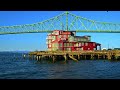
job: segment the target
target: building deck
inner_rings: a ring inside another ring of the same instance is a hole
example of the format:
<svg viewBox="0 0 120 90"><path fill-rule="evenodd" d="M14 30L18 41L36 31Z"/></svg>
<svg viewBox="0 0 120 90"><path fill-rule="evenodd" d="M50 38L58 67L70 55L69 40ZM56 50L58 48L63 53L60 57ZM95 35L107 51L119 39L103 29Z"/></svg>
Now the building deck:
<svg viewBox="0 0 120 90"><path fill-rule="evenodd" d="M115 60L119 60L120 58L120 50L100 50L88 51L84 51L80 50L82 51L37 51L31 52L29 53L29 57L35 58L37 60L42 60L42 58L48 59L49 61L50 57L53 61L54 62L58 60L58 57L60 61L60 58L64 58L65 62L66 61L70 59L75 60L73 61L84 60L96 60L100 59Z"/></svg>

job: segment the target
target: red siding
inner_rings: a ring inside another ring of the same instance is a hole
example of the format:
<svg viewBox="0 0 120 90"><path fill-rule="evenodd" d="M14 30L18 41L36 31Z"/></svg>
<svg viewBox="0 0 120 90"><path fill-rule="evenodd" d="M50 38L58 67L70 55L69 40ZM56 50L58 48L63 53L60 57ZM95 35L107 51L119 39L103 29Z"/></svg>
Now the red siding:
<svg viewBox="0 0 120 90"><path fill-rule="evenodd" d="M71 35L71 32L68 31L64 32L66 31L62 32L64 31L55 30L54 32L57 32L54 34L47 35L50 36L55 36L55 40L53 42L52 40L51 47L49 47L49 43L48 45L48 49L49 48L52 48L52 44L54 43L58 43L58 45L59 43L58 48L62 48L60 49L63 50L67 50L68 48L72 51L79 51L81 47L82 48L84 49L82 50L95 50L93 49L97 48L98 44L94 42L71 42L66 41L68 40L68 35ZM64 48L64 43L66 43L70 44L70 46L65 46ZM75 46L76 43L78 43L78 46ZM83 45L82 43L83 43L85 44ZM57 36L56 33L58 34ZM80 47L79 44L79 43L80 43ZM86 36L86 38L87 38L87 37ZM86 43L87 43L87 44L86 45ZM72 44L73 45L71 45L71 44ZM61 47L60 46L61 44Z"/></svg>

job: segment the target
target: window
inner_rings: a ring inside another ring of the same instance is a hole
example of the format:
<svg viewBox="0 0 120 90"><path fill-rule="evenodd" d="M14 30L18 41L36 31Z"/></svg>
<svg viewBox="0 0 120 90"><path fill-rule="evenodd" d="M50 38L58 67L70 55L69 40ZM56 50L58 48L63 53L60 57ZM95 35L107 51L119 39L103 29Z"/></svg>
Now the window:
<svg viewBox="0 0 120 90"><path fill-rule="evenodd" d="M82 43L82 46L84 46L84 43Z"/></svg>
<svg viewBox="0 0 120 90"><path fill-rule="evenodd" d="M64 35L64 38L66 38L66 35Z"/></svg>
<svg viewBox="0 0 120 90"><path fill-rule="evenodd" d="M68 39L70 36L71 35L68 35Z"/></svg>
<svg viewBox="0 0 120 90"><path fill-rule="evenodd" d="M51 44L49 44L49 47L51 47Z"/></svg>
<svg viewBox="0 0 120 90"><path fill-rule="evenodd" d="M76 48L77 52L79 49L80 48Z"/></svg>
<svg viewBox="0 0 120 90"><path fill-rule="evenodd" d="M96 50L96 48L93 49Z"/></svg>
<svg viewBox="0 0 120 90"><path fill-rule="evenodd" d="M48 40L48 43L51 43L51 40Z"/></svg>
<svg viewBox="0 0 120 90"><path fill-rule="evenodd" d="M62 43L60 43L59 46L62 47Z"/></svg>
<svg viewBox="0 0 120 90"><path fill-rule="evenodd" d="M87 41L87 39L84 39L84 41Z"/></svg>
<svg viewBox="0 0 120 90"><path fill-rule="evenodd" d="M68 51L68 48L66 48L66 51Z"/></svg>
<svg viewBox="0 0 120 90"><path fill-rule="evenodd" d="M66 47L67 43L64 43L64 47Z"/></svg>
<svg viewBox="0 0 120 90"><path fill-rule="evenodd" d="M81 46L81 43L79 43L79 46Z"/></svg>
<svg viewBox="0 0 120 90"><path fill-rule="evenodd" d="M72 46L72 43L70 43L70 46Z"/></svg>
<svg viewBox="0 0 120 90"><path fill-rule="evenodd" d="M68 51L71 51L71 48L68 48Z"/></svg>
<svg viewBox="0 0 120 90"><path fill-rule="evenodd" d="M82 41L80 37L79 40L80 41Z"/></svg>
<svg viewBox="0 0 120 90"><path fill-rule="evenodd" d="M55 43L55 47L59 48L58 47L58 43Z"/></svg>
<svg viewBox="0 0 120 90"><path fill-rule="evenodd" d="M76 43L76 46L78 46L78 43Z"/></svg>
<svg viewBox="0 0 120 90"><path fill-rule="evenodd" d="M48 48L48 51L51 51L51 48Z"/></svg>
<svg viewBox="0 0 120 90"><path fill-rule="evenodd" d="M82 48L79 49L82 50L83 50L83 46Z"/></svg>
<svg viewBox="0 0 120 90"><path fill-rule="evenodd" d="M88 46L88 43L85 43L86 46Z"/></svg>
<svg viewBox="0 0 120 90"><path fill-rule="evenodd" d="M69 43L67 43L67 47L69 47Z"/></svg>
<svg viewBox="0 0 120 90"><path fill-rule="evenodd" d="M54 47L54 44L52 44L52 47Z"/></svg>
<svg viewBox="0 0 120 90"><path fill-rule="evenodd" d="M58 38L62 37L60 36L59 34Z"/></svg>
<svg viewBox="0 0 120 90"><path fill-rule="evenodd" d="M55 35L59 35L59 31L57 31L56 30Z"/></svg>
<svg viewBox="0 0 120 90"><path fill-rule="evenodd" d="M91 37L89 36L88 35L88 40L91 41Z"/></svg>
<svg viewBox="0 0 120 90"><path fill-rule="evenodd" d="M76 42L77 39L78 38L74 38Z"/></svg>
<svg viewBox="0 0 120 90"><path fill-rule="evenodd" d="M80 41L82 41L82 38L80 38Z"/></svg>
<svg viewBox="0 0 120 90"><path fill-rule="evenodd" d="M76 45L77 44L73 44L75 48Z"/></svg>
<svg viewBox="0 0 120 90"><path fill-rule="evenodd" d="M56 40L55 39L55 36L52 36L52 41Z"/></svg>
<svg viewBox="0 0 120 90"><path fill-rule="evenodd" d="M74 41L74 37L72 36L70 36L69 39L69 41Z"/></svg>
<svg viewBox="0 0 120 90"><path fill-rule="evenodd" d="M65 52L67 49L68 48L64 48Z"/></svg>
<svg viewBox="0 0 120 90"><path fill-rule="evenodd" d="M59 48L59 50L62 50L62 48Z"/></svg>
<svg viewBox="0 0 120 90"><path fill-rule="evenodd" d="M87 41L86 37L85 39L84 37L84 41Z"/></svg>
<svg viewBox="0 0 120 90"><path fill-rule="evenodd" d="M58 47L58 43L54 43L53 42L52 47Z"/></svg>

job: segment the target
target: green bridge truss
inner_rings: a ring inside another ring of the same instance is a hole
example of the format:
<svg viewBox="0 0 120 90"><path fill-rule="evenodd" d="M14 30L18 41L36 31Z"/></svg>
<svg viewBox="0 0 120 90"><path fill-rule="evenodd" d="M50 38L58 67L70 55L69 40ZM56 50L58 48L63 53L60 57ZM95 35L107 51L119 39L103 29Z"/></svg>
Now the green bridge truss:
<svg viewBox="0 0 120 90"><path fill-rule="evenodd" d="M81 32L94 32L98 33L96 32L105 33L120 33L120 24L111 23L105 22L101 22L92 20L75 15L69 12L65 12L59 15L44 21L32 24L19 25L11 26L1 26L0 29L0 35L5 34L12 34L29 33L43 33L47 32L48 33L53 31L54 30L61 30Z"/></svg>

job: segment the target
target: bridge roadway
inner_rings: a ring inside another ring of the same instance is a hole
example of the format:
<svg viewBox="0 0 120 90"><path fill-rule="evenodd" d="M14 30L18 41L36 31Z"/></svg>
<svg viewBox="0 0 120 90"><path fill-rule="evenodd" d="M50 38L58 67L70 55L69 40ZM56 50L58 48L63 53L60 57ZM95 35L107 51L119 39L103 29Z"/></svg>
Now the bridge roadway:
<svg viewBox="0 0 120 90"><path fill-rule="evenodd" d="M92 30L73 30L71 31L75 31L79 33L120 33L119 29L118 31L114 30L107 30L103 31L99 30L100 31ZM13 34L21 34L32 33L49 33L53 32L49 30L45 30L43 31L38 31L36 32L36 31L22 32L8 32L10 33L3 32L5 33L0 33L0 35ZM54 30L53 29L53 31L54 31Z"/></svg>

